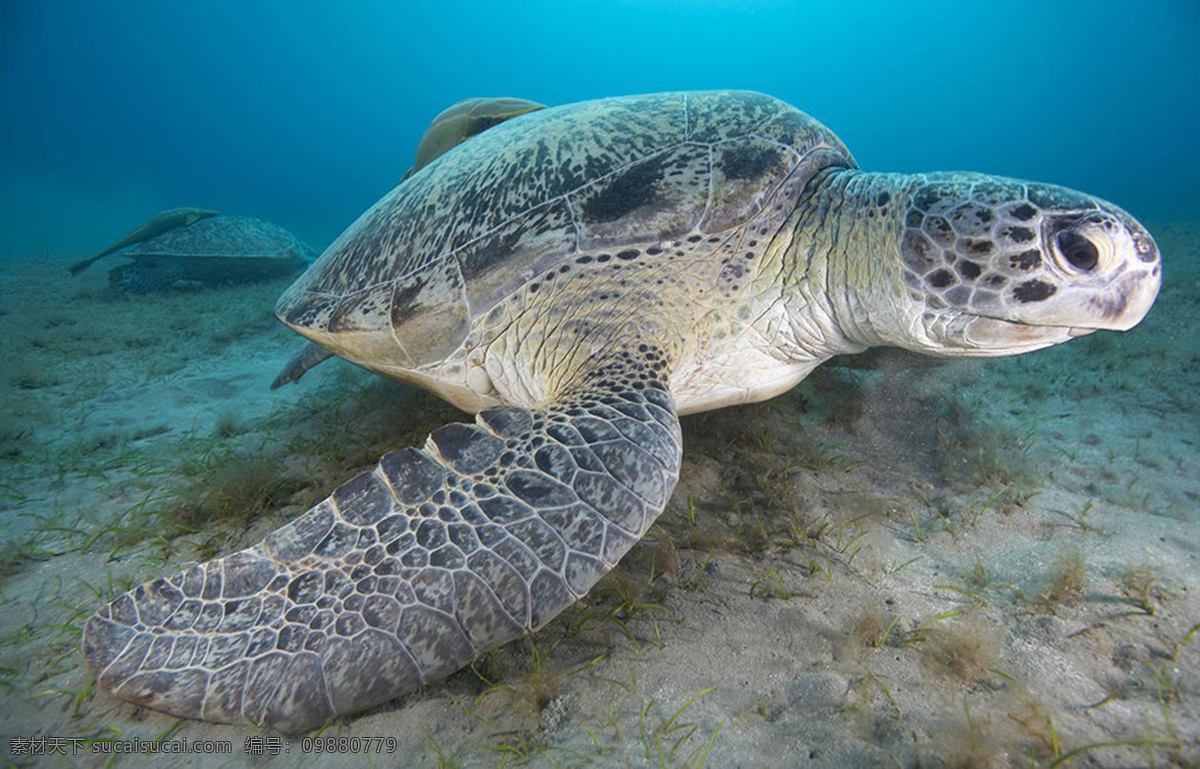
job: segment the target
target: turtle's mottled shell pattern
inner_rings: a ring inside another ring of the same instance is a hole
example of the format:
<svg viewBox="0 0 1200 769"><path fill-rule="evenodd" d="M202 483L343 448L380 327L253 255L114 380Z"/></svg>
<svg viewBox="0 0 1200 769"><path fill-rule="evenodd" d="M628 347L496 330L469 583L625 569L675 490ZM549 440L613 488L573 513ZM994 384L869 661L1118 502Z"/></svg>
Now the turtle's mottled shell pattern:
<svg viewBox="0 0 1200 769"><path fill-rule="evenodd" d="M448 152L407 180L360 217L281 298L275 312L293 328L354 361L367 347L376 364L393 335L403 343L406 324L424 334L444 334L446 343L421 346L440 357L464 338L471 324L535 275L576 254L738 228L758 213L786 178L810 177L825 167L855 165L848 151L834 135L811 117L772 97L752 92L701 92L611 98L543 110L493 128ZM434 361L398 357L402 365L425 365Z"/></svg>

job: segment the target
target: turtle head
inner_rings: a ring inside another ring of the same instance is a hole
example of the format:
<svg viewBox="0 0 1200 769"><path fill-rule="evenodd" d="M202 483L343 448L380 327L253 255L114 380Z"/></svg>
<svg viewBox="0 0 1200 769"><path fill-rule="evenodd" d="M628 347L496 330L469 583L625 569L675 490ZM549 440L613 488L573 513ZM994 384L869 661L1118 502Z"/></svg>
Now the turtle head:
<svg viewBox="0 0 1200 769"><path fill-rule="evenodd" d="M1145 316L1157 295L1161 279L1159 252L1150 234L1128 213L1102 200L1061 187L969 173L940 173L904 177L890 218L897 232L902 316L899 331L906 339L890 339L886 342L942 356L997 356L1042 348L1100 329L1129 330Z"/></svg>

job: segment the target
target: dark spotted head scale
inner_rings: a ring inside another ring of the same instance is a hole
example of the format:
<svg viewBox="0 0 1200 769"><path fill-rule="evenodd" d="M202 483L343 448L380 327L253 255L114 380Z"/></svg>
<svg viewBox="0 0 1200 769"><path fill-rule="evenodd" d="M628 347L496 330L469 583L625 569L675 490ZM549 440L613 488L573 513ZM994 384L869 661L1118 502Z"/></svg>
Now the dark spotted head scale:
<svg viewBox="0 0 1200 769"><path fill-rule="evenodd" d="M1095 329L1127 330L1139 322L1151 306L1159 288L1161 273L1158 249L1149 233L1133 217L1105 201L1062 187L970 173L921 174L910 178L907 208L900 231L900 248L906 289L911 298L925 305L923 325L935 339L967 354L1000 354L1014 347L1046 346Z"/></svg>

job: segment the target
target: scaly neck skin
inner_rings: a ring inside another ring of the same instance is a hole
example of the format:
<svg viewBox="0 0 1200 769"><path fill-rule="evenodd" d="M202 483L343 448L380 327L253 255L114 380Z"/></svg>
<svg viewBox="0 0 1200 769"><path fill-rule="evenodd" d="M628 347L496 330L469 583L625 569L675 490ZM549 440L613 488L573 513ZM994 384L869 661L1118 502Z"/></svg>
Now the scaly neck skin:
<svg viewBox="0 0 1200 769"><path fill-rule="evenodd" d="M785 299L794 342L822 360L840 354L861 352L871 346L901 344L897 332L910 327L920 310L907 295L901 275L899 245L912 177L901 174L868 173L852 169L830 169L814 177L791 218L793 236L784 261Z"/></svg>

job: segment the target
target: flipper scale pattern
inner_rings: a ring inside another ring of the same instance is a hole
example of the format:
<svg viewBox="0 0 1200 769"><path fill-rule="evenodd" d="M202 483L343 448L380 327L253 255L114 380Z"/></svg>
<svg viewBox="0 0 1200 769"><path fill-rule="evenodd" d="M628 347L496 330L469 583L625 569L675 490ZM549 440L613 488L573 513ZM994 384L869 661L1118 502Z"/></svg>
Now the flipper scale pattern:
<svg viewBox="0 0 1200 769"><path fill-rule="evenodd" d="M478 413L475 425L451 424L433 431L424 448L389 452L374 469L345 483L314 508L249 549L146 584L115 600L88 620L84 635L84 656L101 685L119 697L180 716L220 722L247 721L291 733L315 728L332 718L367 708L457 670L481 653L540 627L586 592L642 536L662 510L677 480L681 453L680 431L658 357L619 354L542 409L497 408Z"/></svg>

